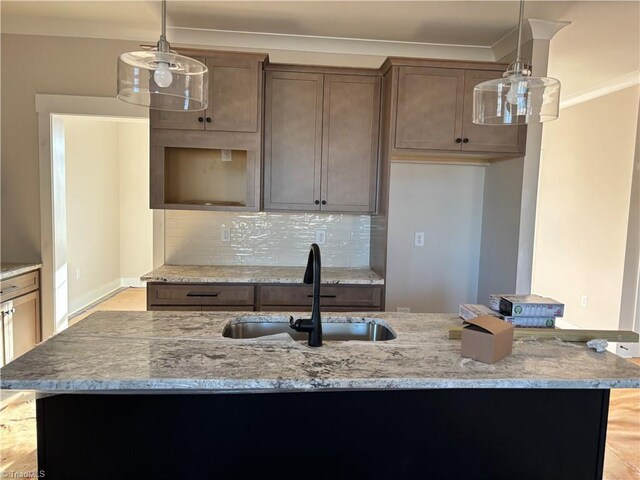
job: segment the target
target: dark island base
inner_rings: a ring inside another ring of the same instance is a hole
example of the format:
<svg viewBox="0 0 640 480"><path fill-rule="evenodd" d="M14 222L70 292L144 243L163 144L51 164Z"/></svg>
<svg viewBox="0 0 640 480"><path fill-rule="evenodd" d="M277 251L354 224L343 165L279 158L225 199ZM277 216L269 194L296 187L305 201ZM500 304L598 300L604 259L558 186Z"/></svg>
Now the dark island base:
<svg viewBox="0 0 640 480"><path fill-rule="evenodd" d="M581 480L602 478L609 396L609 390L483 390L349 391L294 393L197 394L149 395L62 394L37 400L38 444L38 466L49 480L152 478L192 479L263 478L294 479L544 479Z"/></svg>

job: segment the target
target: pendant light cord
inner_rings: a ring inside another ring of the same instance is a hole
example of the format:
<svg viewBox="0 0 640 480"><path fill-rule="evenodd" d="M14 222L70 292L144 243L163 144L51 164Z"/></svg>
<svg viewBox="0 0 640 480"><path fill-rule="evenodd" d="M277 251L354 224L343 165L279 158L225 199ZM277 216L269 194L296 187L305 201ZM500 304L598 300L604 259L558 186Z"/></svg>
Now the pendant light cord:
<svg viewBox="0 0 640 480"><path fill-rule="evenodd" d="M161 4L162 6L162 29L160 39L157 44L157 50L161 52L170 52L170 45L166 38L166 0L162 0Z"/></svg>
<svg viewBox="0 0 640 480"><path fill-rule="evenodd" d="M521 57L521 47L522 31L524 12L524 4L525 0L521 0L520 3L519 19L518 30L517 54L515 63L518 65L522 64Z"/></svg>

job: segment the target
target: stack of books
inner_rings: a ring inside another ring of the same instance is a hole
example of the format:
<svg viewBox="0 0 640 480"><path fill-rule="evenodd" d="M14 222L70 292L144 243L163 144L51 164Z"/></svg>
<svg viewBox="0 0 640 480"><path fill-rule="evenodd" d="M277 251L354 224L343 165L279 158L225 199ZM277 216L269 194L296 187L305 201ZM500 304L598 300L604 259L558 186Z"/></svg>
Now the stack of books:
<svg viewBox="0 0 640 480"><path fill-rule="evenodd" d="M465 320L484 315L494 316L512 324L516 327L535 328L554 328L556 319L564 315L564 304L552 299L533 294L528 295L506 294L495 294L490 296L489 307L478 304L460 304L459 315Z"/></svg>

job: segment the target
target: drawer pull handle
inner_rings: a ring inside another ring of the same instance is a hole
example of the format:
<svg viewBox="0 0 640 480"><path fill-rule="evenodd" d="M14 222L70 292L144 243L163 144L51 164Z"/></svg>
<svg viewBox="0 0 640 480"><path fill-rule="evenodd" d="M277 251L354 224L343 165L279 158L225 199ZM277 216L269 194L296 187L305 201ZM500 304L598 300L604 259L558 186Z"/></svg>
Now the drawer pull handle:
<svg viewBox="0 0 640 480"><path fill-rule="evenodd" d="M321 298L335 298L338 296L336 295L332 295L328 294L326 295L320 295ZM313 298L313 296L312 294L308 294L307 297L309 298Z"/></svg>
<svg viewBox="0 0 640 480"><path fill-rule="evenodd" d="M10 291L18 288L18 285L12 285L0 291L0 294L6 293Z"/></svg>
<svg viewBox="0 0 640 480"><path fill-rule="evenodd" d="M219 293L215 293L197 292L191 292L187 294L187 297L216 297L220 294Z"/></svg>

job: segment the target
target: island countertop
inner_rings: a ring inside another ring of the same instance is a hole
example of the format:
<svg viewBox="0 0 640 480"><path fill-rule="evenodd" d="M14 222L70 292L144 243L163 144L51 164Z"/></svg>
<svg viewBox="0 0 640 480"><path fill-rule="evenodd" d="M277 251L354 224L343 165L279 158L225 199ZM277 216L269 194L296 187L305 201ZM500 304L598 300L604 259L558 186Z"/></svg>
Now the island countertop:
<svg viewBox="0 0 640 480"><path fill-rule="evenodd" d="M305 267L276 266L227 266L205 265L163 265L141 277L141 281L179 283L267 283L296 284L301 283L304 276ZM383 285L385 281L368 267L323 267L321 273L321 284Z"/></svg>
<svg viewBox="0 0 640 480"><path fill-rule="evenodd" d="M640 368L608 352L598 354L581 343L568 343L557 340L515 342L512 355L492 366L460 357L460 341L447 339L448 326L460 324L460 318L445 314L407 314L389 313L343 314L352 322L385 322L397 335L396 339L383 342L326 342L321 348L312 348L284 334L258 339L237 340L223 337L222 330L227 322L234 319L257 321L287 320L288 314L221 312L114 312L95 313L0 369L0 388L43 392L74 393L105 391L124 393L199 392L207 393L247 391L362 389L540 388L599 389L640 387ZM322 322L334 322L336 317L326 314Z"/></svg>

